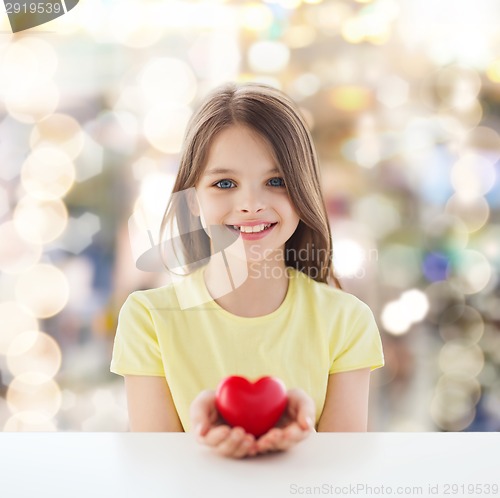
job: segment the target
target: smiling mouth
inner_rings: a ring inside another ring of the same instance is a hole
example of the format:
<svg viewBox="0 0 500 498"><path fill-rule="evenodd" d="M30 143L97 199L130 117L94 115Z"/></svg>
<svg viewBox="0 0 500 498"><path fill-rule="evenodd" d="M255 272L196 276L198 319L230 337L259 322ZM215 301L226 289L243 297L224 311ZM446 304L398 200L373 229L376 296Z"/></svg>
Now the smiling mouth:
<svg viewBox="0 0 500 498"><path fill-rule="evenodd" d="M225 225L231 229L240 233L246 233L250 234L255 233L262 233L276 225L278 223L272 223L268 224L264 224L252 226L245 226Z"/></svg>

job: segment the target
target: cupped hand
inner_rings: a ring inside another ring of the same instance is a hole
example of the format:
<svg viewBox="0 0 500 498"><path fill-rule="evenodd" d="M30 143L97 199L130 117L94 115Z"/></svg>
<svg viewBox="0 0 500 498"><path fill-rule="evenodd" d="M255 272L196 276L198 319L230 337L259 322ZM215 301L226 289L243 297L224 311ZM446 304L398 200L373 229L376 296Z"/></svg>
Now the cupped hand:
<svg viewBox="0 0 500 498"><path fill-rule="evenodd" d="M193 401L190 408L191 425L194 429L196 435L199 442L213 448L215 452L222 456L236 458L242 458L255 455L257 453L255 437L251 434L246 433L241 427L236 427L232 428L228 426L217 411L215 400L215 391L211 390L204 390Z"/></svg>
<svg viewBox="0 0 500 498"><path fill-rule="evenodd" d="M304 439L314 430L315 408L313 400L302 389L292 389L287 392L288 401L286 409L276 426L256 440L253 435L245 432L243 428L228 426L217 411L215 400L215 391L210 390L202 391L193 401L190 408L191 425L194 429L199 442L213 448L215 452L223 456L235 458L242 458L270 452L285 451Z"/></svg>
<svg viewBox="0 0 500 498"><path fill-rule="evenodd" d="M315 411L314 400L301 389L292 389L287 391L288 402L285 411L276 426L260 437L256 442L256 453L262 453L284 451L306 438L314 429Z"/></svg>

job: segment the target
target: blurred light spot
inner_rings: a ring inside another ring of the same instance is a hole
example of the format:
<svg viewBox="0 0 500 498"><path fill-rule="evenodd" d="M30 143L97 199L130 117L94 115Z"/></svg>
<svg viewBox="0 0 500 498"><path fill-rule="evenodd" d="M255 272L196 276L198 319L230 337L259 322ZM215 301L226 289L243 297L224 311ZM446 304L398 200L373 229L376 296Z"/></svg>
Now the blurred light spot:
<svg viewBox="0 0 500 498"><path fill-rule="evenodd" d="M430 414L434 422L440 429L452 432L465 430L471 424L475 417L476 413L474 403L471 401L469 393L459 388L454 388L447 391L439 391L433 398L430 407Z"/></svg>
<svg viewBox="0 0 500 498"><path fill-rule="evenodd" d="M393 335L401 335L407 333L412 323L407 314L407 308L399 301L391 301L385 305L382 311L381 316L382 323L386 331Z"/></svg>
<svg viewBox="0 0 500 498"><path fill-rule="evenodd" d="M400 335L406 333L413 324L423 320L428 312L429 304L427 297L423 292L417 289L412 289L402 293L398 300L389 302L385 305L382 311L381 318L384 326L388 332L394 335Z"/></svg>
<svg viewBox="0 0 500 498"><path fill-rule="evenodd" d="M300 5L302 1L303 0L275 0L275 2L285 9L292 10L296 9L301 6Z"/></svg>
<svg viewBox="0 0 500 498"><path fill-rule="evenodd" d="M49 378L53 378L60 369L62 356L60 348L56 341L50 336L43 332L31 331L27 331L15 337L7 351L7 366L11 373L15 376L28 372L34 372L46 375Z"/></svg>
<svg viewBox="0 0 500 498"><path fill-rule="evenodd" d="M236 80L240 72L241 54L238 41L232 31L212 31L198 37L191 47L188 53L189 60L198 77L202 79L208 79L214 86L218 82L222 83L229 80Z"/></svg>
<svg viewBox="0 0 500 498"><path fill-rule="evenodd" d="M7 420L3 428L3 432L56 432L57 428L53 421L47 418L47 414L44 412L29 410L31 411L24 411L16 413Z"/></svg>
<svg viewBox="0 0 500 498"><path fill-rule="evenodd" d="M457 256L457 267L453 270L454 282L464 294L474 294L479 292L485 288L492 276L492 269L490 263L483 254L473 250L463 250Z"/></svg>
<svg viewBox="0 0 500 498"><path fill-rule="evenodd" d="M341 27L345 21L353 15L354 9L352 5L341 2L323 2L322 4L313 8L306 8L304 14L304 20L309 25L317 27L321 34L328 37L331 37L339 32Z"/></svg>
<svg viewBox="0 0 500 498"><path fill-rule="evenodd" d="M448 65L445 67L441 68L430 75L422 82L422 97L424 101L429 107L443 111L454 109L458 111L467 111L476 105L477 100L481 87L481 78L474 69L456 65Z"/></svg>
<svg viewBox="0 0 500 498"><path fill-rule="evenodd" d="M248 54L248 60L251 68L256 72L273 73L283 71L286 67L290 58L290 52L288 47L283 43L276 41L260 41L251 45Z"/></svg>
<svg viewBox="0 0 500 498"><path fill-rule="evenodd" d="M425 243L428 248L434 251L437 248L445 250L445 252L452 252L466 247L469 239L468 229L462 220L458 217L445 214L441 214L428 220L424 227Z"/></svg>
<svg viewBox="0 0 500 498"><path fill-rule="evenodd" d="M408 309L408 313L412 323L418 322L424 319L429 309L429 303L426 295L421 291L417 289L413 289L403 292L400 298L401 303Z"/></svg>
<svg viewBox="0 0 500 498"><path fill-rule="evenodd" d="M465 138L466 145L473 150L475 154L479 155L487 159L492 164L496 162L500 159L500 136L494 129L484 126L478 126L478 127L470 131Z"/></svg>
<svg viewBox="0 0 500 498"><path fill-rule="evenodd" d="M161 220L164 213L175 182L175 175L171 174L157 172L149 175L142 180L140 191L141 203L149 218L150 217Z"/></svg>
<svg viewBox="0 0 500 498"><path fill-rule="evenodd" d="M356 132L357 138L348 140L343 147L343 151L348 159L353 160L365 168L372 168L382 159L384 138L377 129L375 118L373 114L363 113L357 121Z"/></svg>
<svg viewBox="0 0 500 498"><path fill-rule="evenodd" d="M9 210L9 201L7 192L1 185L0 187L0 220Z"/></svg>
<svg viewBox="0 0 500 498"><path fill-rule="evenodd" d="M448 258L445 254L438 252L432 252L425 255L422 264L422 270L425 277L429 282L434 282L442 280L446 280L448 274L449 262Z"/></svg>
<svg viewBox="0 0 500 498"><path fill-rule="evenodd" d="M116 3L111 6L109 17L112 21L108 28L113 36L119 43L131 48L143 48L154 44L160 39L163 33L163 27L161 24L161 19L156 18L152 5L133 0L127 0L129 1Z"/></svg>
<svg viewBox="0 0 500 498"><path fill-rule="evenodd" d="M72 258L68 259L61 268L67 278L69 287L71 290L67 306L67 311L77 314L84 314L88 312L89 303L93 301L93 281L97 277L94 265L89 257L83 257Z"/></svg>
<svg viewBox="0 0 500 498"><path fill-rule="evenodd" d="M238 80L238 82L250 82L261 83L275 88L281 90L282 86L280 80L274 76L268 75L259 74L255 75L254 74L246 76L242 75Z"/></svg>
<svg viewBox="0 0 500 498"><path fill-rule="evenodd" d="M440 126L448 133L462 137L466 133L476 128L483 118L483 110L479 101L475 101L468 109L461 111L440 111L437 116Z"/></svg>
<svg viewBox="0 0 500 498"><path fill-rule="evenodd" d="M259 31L265 30L269 28L273 22L273 14L267 5L260 3L248 3L243 5L239 10L239 22L242 27L248 29L248 30Z"/></svg>
<svg viewBox="0 0 500 498"><path fill-rule="evenodd" d="M293 82L291 86L291 91L300 99L312 96L318 92L321 86L321 82L317 75L310 73L303 73L297 78Z"/></svg>
<svg viewBox="0 0 500 498"><path fill-rule="evenodd" d="M14 86L24 81L29 80L35 81L41 83L47 82L55 73L57 68L58 62L56 53L50 44L39 37L24 37L6 45L6 47L2 55L2 71L0 75L0 86L2 86L2 81L9 86Z"/></svg>
<svg viewBox="0 0 500 498"><path fill-rule="evenodd" d="M497 379L497 374L496 369L494 364L490 362L491 363L486 363L478 378L482 386L488 388L494 385Z"/></svg>
<svg viewBox="0 0 500 498"><path fill-rule="evenodd" d="M450 179L450 168L457 157L447 148L438 146L434 146L419 156L415 150L410 159L410 164L412 164L412 170L413 177L411 180L422 202L426 204L437 205L442 206L453 192ZM419 161L415 161L414 156L418 157Z"/></svg>
<svg viewBox="0 0 500 498"><path fill-rule="evenodd" d="M65 231L59 239L52 243L53 246L58 247L74 254L79 254L85 249L91 245L93 240L93 236L99 232L101 228L100 218L96 215L89 212L85 212L77 218L70 217L68 221L68 225Z"/></svg>
<svg viewBox="0 0 500 498"><path fill-rule="evenodd" d="M192 113L191 109L187 107L159 107L148 112L144 120L144 134L150 144L160 151L166 153L175 154L180 152L184 136L185 130Z"/></svg>
<svg viewBox="0 0 500 498"><path fill-rule="evenodd" d="M371 91L363 87L355 86L343 86L334 88L329 91L328 100L334 108L344 111L353 112L368 109L372 103L372 96Z"/></svg>
<svg viewBox="0 0 500 498"><path fill-rule="evenodd" d="M352 211L354 219L367 226L376 238L381 239L401 226L401 217L399 212L394 203L387 197L381 194L372 194L363 197L354 204Z"/></svg>
<svg viewBox="0 0 500 498"><path fill-rule="evenodd" d="M451 178L452 184L460 198L467 201L472 201L476 198L485 194L491 189L495 182L496 176L494 166L486 159L480 155L472 153L467 153L458 160L453 167L451 173Z"/></svg>
<svg viewBox="0 0 500 498"><path fill-rule="evenodd" d="M495 83L500 83L500 59L496 59L489 64L486 70L486 74L491 81Z"/></svg>
<svg viewBox="0 0 500 498"><path fill-rule="evenodd" d="M79 183L85 181L101 173L103 168L103 147L92 139L89 135L85 134L83 149L81 153L75 162L76 168L76 179Z"/></svg>
<svg viewBox="0 0 500 498"><path fill-rule="evenodd" d="M346 20L342 25L341 33L344 39L348 42L353 44L357 44L363 42L365 37L365 33L362 25L357 17L353 17Z"/></svg>
<svg viewBox="0 0 500 498"><path fill-rule="evenodd" d="M13 221L9 221L0 225L0 239L2 242L0 245L0 271L10 274L16 274L24 271L38 262L42 254L42 246L38 244L34 244L30 243L20 235Z"/></svg>
<svg viewBox="0 0 500 498"><path fill-rule="evenodd" d="M493 265L500 269L500 224L487 224L479 233L475 234L473 241L469 244L469 248L480 251Z"/></svg>
<svg viewBox="0 0 500 498"><path fill-rule="evenodd" d="M409 84L403 79L396 75L390 75L383 78L378 85L376 96L377 100L387 107L391 109L401 106L407 102L409 94Z"/></svg>
<svg viewBox="0 0 500 498"><path fill-rule="evenodd" d="M422 165L422 161L426 161L426 156L432 154L435 145L441 138L442 133L440 128L433 119L419 118L412 118L404 130L402 140L402 152L407 162L416 169L417 174L421 172Z"/></svg>
<svg viewBox="0 0 500 498"><path fill-rule="evenodd" d="M419 250L410 246L399 244L387 244L381 251L380 260L378 266L381 277L384 284L398 288L407 288L417 282L420 278L420 264L421 258Z"/></svg>
<svg viewBox="0 0 500 498"><path fill-rule="evenodd" d="M66 227L68 219L68 215L66 207L62 201L58 199L51 201L41 201L25 195L18 203L14 212L13 219L16 229L21 236L25 240L34 244L45 244L59 237Z"/></svg>
<svg viewBox="0 0 500 498"><path fill-rule="evenodd" d="M63 114L53 114L46 119L36 124L33 129L30 138L30 145L33 150L42 146L51 146L56 147L68 155L71 159L75 159L79 155L82 150L84 141L84 136L81 128L78 122L70 116Z"/></svg>
<svg viewBox="0 0 500 498"><path fill-rule="evenodd" d="M20 276L16 285L16 296L17 300L28 308L36 317L43 318L48 318L60 312L67 303L69 295L69 289L66 277L61 270L51 265L45 264L39 264L32 267Z"/></svg>
<svg viewBox="0 0 500 498"><path fill-rule="evenodd" d="M312 25L304 24L299 24L301 25L290 26L286 31L284 35L284 40L287 45L290 49L302 48L311 45L315 41L317 34L316 29Z"/></svg>
<svg viewBox="0 0 500 498"><path fill-rule="evenodd" d="M445 208L446 213L460 218L469 232L474 232L482 228L487 223L490 213L490 209L488 204L484 197L477 197L472 199L468 198L462 198L457 192L447 201Z"/></svg>
<svg viewBox="0 0 500 498"><path fill-rule="evenodd" d="M340 239L342 240L336 240L334 252L334 266L336 275L340 277L345 277L349 278L358 275L363 266L366 259L364 251L362 246L353 240Z"/></svg>
<svg viewBox="0 0 500 498"><path fill-rule="evenodd" d="M341 33L345 40L351 43L359 43L363 41L367 41L376 44L384 44L390 39L391 31L390 25L393 19L397 14L399 9L396 3L390 0L381 0L371 5L363 8L354 16L346 20L342 25Z"/></svg>
<svg viewBox="0 0 500 498"><path fill-rule="evenodd" d="M456 339L460 339L470 344L478 343L484 332L484 322L480 313L475 309L469 306L454 306L445 310L439 321L439 332L444 341L448 341Z"/></svg>
<svg viewBox="0 0 500 498"><path fill-rule="evenodd" d="M481 88L481 79L478 73L474 69L458 66L449 66L439 70L437 75L436 84L436 91L441 101L444 105L454 109L463 110L469 109L475 102Z"/></svg>
<svg viewBox="0 0 500 498"><path fill-rule="evenodd" d="M9 407L13 413L26 412L38 412L41 417L40 422L44 421L48 421L54 417L60 409L61 401L61 393L58 384L51 378L43 374L32 372L26 372L14 378L9 385L6 396L6 400Z"/></svg>
<svg viewBox="0 0 500 498"><path fill-rule="evenodd" d="M432 323L442 323L443 314L446 309L454 306L463 307L465 299L463 292L450 282L443 281L430 284L425 290L430 307L427 317Z"/></svg>
<svg viewBox="0 0 500 498"><path fill-rule="evenodd" d="M51 81L40 83L35 80L20 80L18 84L9 88L5 94L5 103L6 109L12 117L21 122L31 124L43 119L55 112L59 102L59 92L56 84Z"/></svg>
<svg viewBox="0 0 500 498"><path fill-rule="evenodd" d="M157 58L148 63L141 72L138 79L142 97L149 108L177 105L186 106L192 102L197 92L197 81L190 67L184 62L178 59L164 57L166 58Z"/></svg>
<svg viewBox="0 0 500 498"><path fill-rule="evenodd" d="M468 377L475 377L480 373L484 365L484 355L481 348L475 344L470 344L460 339L449 341L443 345L440 352L438 361L441 369L444 373L461 375Z"/></svg>
<svg viewBox="0 0 500 498"><path fill-rule="evenodd" d="M41 200L53 200L64 196L73 185L75 178L75 168L69 157L64 153L57 149L52 147L43 147L45 148L36 149L30 154L22 166L21 179L24 189L32 196Z"/></svg>
<svg viewBox="0 0 500 498"><path fill-rule="evenodd" d="M2 326L0 330L0 354L6 354L7 351L13 339L18 335L24 332L38 329L38 320L18 303L14 301L5 301L0 303L0 322Z"/></svg>
<svg viewBox="0 0 500 498"><path fill-rule="evenodd" d="M146 155L138 158L132 165L133 176L136 181L140 181L144 179L151 174L156 173L159 169L159 162L154 158Z"/></svg>
<svg viewBox="0 0 500 498"><path fill-rule="evenodd" d="M61 403L61 410L70 410L76 407L77 403L77 396L72 390L68 389L63 389L61 393L62 398Z"/></svg>
<svg viewBox="0 0 500 498"><path fill-rule="evenodd" d="M105 110L100 112L95 119L86 123L85 129L89 136L98 143L111 151L115 151L124 155L133 154L138 140L139 128L139 124L135 115L127 111L109 111Z"/></svg>
<svg viewBox="0 0 500 498"><path fill-rule="evenodd" d="M481 396L481 386L479 382L475 377L465 376L455 372L452 374L442 374L436 385L435 394L443 398L455 393L459 396L463 396L467 398L468 402L474 405L478 402Z"/></svg>

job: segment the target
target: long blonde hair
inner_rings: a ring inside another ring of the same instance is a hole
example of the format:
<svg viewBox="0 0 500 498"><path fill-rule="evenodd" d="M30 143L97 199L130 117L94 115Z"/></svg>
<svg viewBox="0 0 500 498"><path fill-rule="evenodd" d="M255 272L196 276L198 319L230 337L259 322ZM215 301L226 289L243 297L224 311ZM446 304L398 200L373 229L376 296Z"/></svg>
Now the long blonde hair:
<svg viewBox="0 0 500 498"><path fill-rule="evenodd" d="M181 154L180 165L172 193L181 192L196 186L206 165L210 146L217 134L227 127L238 124L247 126L264 138L270 146L291 200L300 218L297 228L285 245L285 264L302 272L319 282L332 283L341 288L333 270L331 234L330 227L320 185L320 172L316 153L309 130L296 105L282 92L270 86L254 83L239 84L231 83L217 88L209 95L193 115L188 125ZM160 239L164 238L167 224L175 217L181 234L183 249L187 261L195 262L207 257L210 252L210 240L202 228L200 219L192 215L187 199L182 196L172 196L168 204L161 224ZM299 259L304 250L307 256L304 260Z"/></svg>

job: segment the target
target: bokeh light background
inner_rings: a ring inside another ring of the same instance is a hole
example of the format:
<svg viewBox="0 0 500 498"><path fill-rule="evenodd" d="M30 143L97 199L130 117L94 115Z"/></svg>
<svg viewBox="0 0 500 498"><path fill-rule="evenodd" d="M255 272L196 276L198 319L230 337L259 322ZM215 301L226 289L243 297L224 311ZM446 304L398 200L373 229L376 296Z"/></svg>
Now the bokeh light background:
<svg viewBox="0 0 500 498"><path fill-rule="evenodd" d="M122 379L108 372L117 312L130 291L163 284L166 275L137 271L134 261L145 242L128 238L129 218L155 242L157 224L175 177L185 124L202 96L224 81L262 81L283 89L298 102L312 130L321 161L323 186L333 231L336 270L346 288L372 306L383 336L387 367L372 375L371 429L381 431L500 431L500 31L500 3L492 0L375 0L171 1L83 0L66 15L38 28L12 35L4 9L0 17L0 428L5 431L122 431L128 428Z"/></svg>

